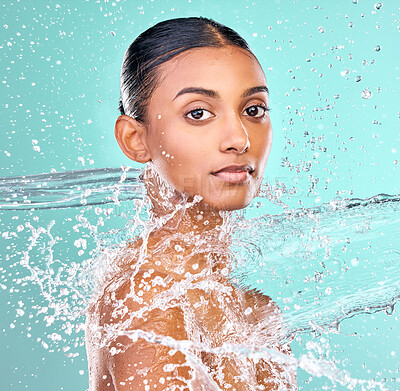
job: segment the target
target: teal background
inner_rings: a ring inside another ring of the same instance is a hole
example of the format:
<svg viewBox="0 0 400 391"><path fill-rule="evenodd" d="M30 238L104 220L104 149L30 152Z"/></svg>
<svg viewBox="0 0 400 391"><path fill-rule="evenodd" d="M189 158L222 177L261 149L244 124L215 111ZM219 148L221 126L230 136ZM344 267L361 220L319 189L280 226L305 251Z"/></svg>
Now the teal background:
<svg viewBox="0 0 400 391"><path fill-rule="evenodd" d="M311 206L326 202L337 196L365 198L379 193L400 194L399 158L400 150L399 60L400 14L398 0L384 0L380 8L374 0L339 0L187 1L102 1L3 1L0 6L1 30L0 53L0 176L12 176L81 169L133 165L120 151L113 135L114 122L118 115L119 75L123 54L130 43L139 33L158 22L169 18L200 15L212 18L237 30L249 43L264 68L271 95L271 115L274 131L274 142L265 178L297 188L297 193L281 199L290 206ZM1 283L5 286L0 295L1 318L0 323L0 373L3 390L83 390L87 388L87 370L82 335L71 335L71 343L78 355L72 359L60 348L51 353L37 339L49 332L40 316L15 321L19 300L29 307L46 305L37 286L15 291L9 281L16 277L10 259L25 249L26 243L20 241L13 244L3 238L1 242ZM329 336L334 358L355 377L382 380L386 377L389 389L400 389L398 320L396 312L391 316L384 314L362 315L343 322L343 332L358 332L356 337L345 335ZM299 371L299 387L305 390L333 389L331 383L324 378L318 379ZM36 215L19 212L3 217L0 230L5 232L15 225L15 216L26 221ZM41 219L55 218L59 222L76 211L43 212ZM313 336L304 336L292 345L296 354L304 353L306 340ZM281 208L270 204L264 213L282 212ZM63 251L68 254L71 238L67 233ZM367 88L372 94L371 99L362 99L362 92Z"/></svg>

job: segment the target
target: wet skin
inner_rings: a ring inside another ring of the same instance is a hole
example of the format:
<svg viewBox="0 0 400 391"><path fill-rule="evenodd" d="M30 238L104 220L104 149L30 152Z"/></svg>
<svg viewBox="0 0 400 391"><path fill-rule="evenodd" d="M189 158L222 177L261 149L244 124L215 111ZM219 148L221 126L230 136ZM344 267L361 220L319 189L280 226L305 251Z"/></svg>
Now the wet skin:
<svg viewBox="0 0 400 391"><path fill-rule="evenodd" d="M205 205L216 210L234 210L246 207L254 197L261 183L272 142L272 129L268 109L268 96L266 80L261 67L253 55L244 50L230 46L225 48L203 48L190 50L163 64L160 70L160 81L150 100L146 124L142 125L128 117L122 115L116 123L116 137L124 153L134 160L142 162L152 161L157 172L179 192L190 196L201 195ZM142 147L140 157L136 152ZM228 170L217 173L224 168Z"/></svg>
<svg viewBox="0 0 400 391"><path fill-rule="evenodd" d="M113 336L108 340L105 329L112 327L122 330L143 330L171 337L177 340L192 340L194 324L197 337L214 347L227 343L272 344L277 338L281 325L276 307L266 296L253 292L245 292L233 286L227 278L229 267L229 235L219 235L224 222L219 211L245 208L254 197L262 180L272 141L272 132L268 109L268 96L264 73L254 56L244 50L228 46L224 48L210 48L192 49L160 66L160 80L149 102L147 122L142 124L127 116L119 117L116 124L116 138L123 152L133 160L144 163L151 161L156 172L175 189L176 194L182 194L192 199L194 195L200 195L203 200L184 212L177 214L163 226L150 232L146 246L146 257L139 270L133 272L143 243L139 240L129 245L125 252L115 263L119 266L116 273L107 280L102 294L90 309L87 324L87 344L91 385L91 391L145 391L149 385L155 390L174 389L189 390L188 382L192 381L193 390L219 390L228 384L235 390L278 389L274 382L283 370L265 361L243 363L232 355L221 357L208 353L201 353L202 368L188 361L188 356L163 345L151 343L141 339L133 342L126 336ZM150 194L155 219L171 211L159 208L160 195L154 182ZM176 284L186 284L185 292L174 298L172 293ZM167 308L161 309L157 301L170 294ZM216 284L217 288L201 288L193 283ZM175 370L171 372L166 370L165 364L176 364ZM288 352L290 348L277 345L276 349ZM210 252L210 247L219 249L214 256ZM105 347L99 347L99 341L108 341ZM201 240L205 247L194 248ZM253 311L245 316L244 311L250 307ZM290 383L296 384L293 372ZM119 353L112 355L111 347ZM177 253L177 244L183 252ZM243 378L244 368L248 376Z"/></svg>
<svg viewBox="0 0 400 391"><path fill-rule="evenodd" d="M160 253L157 249L161 243L165 244L165 232L154 232L147 243L148 259L136 274L131 268L136 263L131 261L139 253L142 242L133 243L130 247L131 253L127 260L119 259L121 272L108 283L101 297L90 310L87 325L87 342L91 384L90 390L146 391L146 384L157 390L173 389L192 390L220 390L230 386L237 391L274 390L282 389L295 390L295 374L286 368L265 360L256 361L248 359L244 362L233 354L216 355L202 351L198 359L205 367L188 360L188 356L163 344L150 343L140 339L135 342L123 335L126 331L139 330L173 338L177 341L199 341L212 348L218 347L225 343L240 345L267 346L290 355L290 346L279 344L279 337L282 333L282 321L275 305L268 297L253 291L243 291L233 286L224 272L227 263L224 255L214 255L211 261L206 253L196 253L191 245L185 245L183 240L175 239ZM178 271L181 265L175 249L178 243L183 248L182 257L187 259L184 272ZM173 371L167 370L165 365L176 365ZM193 378L192 389L187 385ZM106 344L99 349L101 343ZM111 327L111 333L106 332Z"/></svg>

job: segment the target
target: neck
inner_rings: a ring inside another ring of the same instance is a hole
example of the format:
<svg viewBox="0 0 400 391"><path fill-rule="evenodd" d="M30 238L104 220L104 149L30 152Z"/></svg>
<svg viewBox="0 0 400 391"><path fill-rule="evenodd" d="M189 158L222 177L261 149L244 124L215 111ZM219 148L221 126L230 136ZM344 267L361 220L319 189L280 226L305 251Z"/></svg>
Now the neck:
<svg viewBox="0 0 400 391"><path fill-rule="evenodd" d="M157 248L162 248L163 262L165 270L169 272L167 257L173 259L173 268L192 272L196 270L200 272L206 268L224 268L226 264L226 257L221 254L227 254L230 241L230 228L231 212L213 210L201 201L201 197L197 196L191 198L181 194L164 182L153 169L147 169L144 176L144 181L151 204L151 221L154 225L149 238L149 244L157 253ZM199 265L198 269L193 269L193 265ZM183 254L177 254L178 248ZM209 256L214 254L220 254L215 257Z"/></svg>
<svg viewBox="0 0 400 391"><path fill-rule="evenodd" d="M202 202L201 196L190 197L177 191L162 179L150 163L144 172L143 179L151 205L150 211L152 220L157 221L157 226L166 230L171 229L175 231L177 230L183 234L188 232L197 233L209 232L227 223L231 214L230 212L211 209L207 204Z"/></svg>

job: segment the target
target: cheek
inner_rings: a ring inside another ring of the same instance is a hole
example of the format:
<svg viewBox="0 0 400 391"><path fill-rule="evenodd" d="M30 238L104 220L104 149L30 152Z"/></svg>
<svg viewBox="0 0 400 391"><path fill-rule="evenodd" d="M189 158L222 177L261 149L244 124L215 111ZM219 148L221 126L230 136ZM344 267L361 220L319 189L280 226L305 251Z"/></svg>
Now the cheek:
<svg viewBox="0 0 400 391"><path fill-rule="evenodd" d="M156 170L170 185L180 192L185 192L191 195L195 194L199 194L203 195L203 187L207 185L205 175L207 171L205 168L204 154L200 146L193 148L193 139L191 141L181 137L179 141L174 143L169 140L162 147L153 161Z"/></svg>
<svg viewBox="0 0 400 391"><path fill-rule="evenodd" d="M166 166L172 164L175 158L176 152L174 145L176 145L167 127L160 123L157 127L151 129L151 133L148 139L148 145L151 151L151 159L156 166Z"/></svg>
<svg viewBox="0 0 400 391"><path fill-rule="evenodd" d="M265 144L264 155L266 160L268 159L270 151L272 146L273 136L272 129L271 129L268 134L267 139L266 137Z"/></svg>
<svg viewBox="0 0 400 391"><path fill-rule="evenodd" d="M177 183L185 168L192 166L185 158L188 153L187 145L185 149L184 143L176 141L173 137L160 137L152 149L152 161L159 174L168 182L178 188Z"/></svg>
<svg viewBox="0 0 400 391"><path fill-rule="evenodd" d="M198 167L199 155L201 151L201 145L199 145L199 140L195 139L192 137L184 134L184 132L179 132L172 129L166 129L164 132L160 132L160 138L152 144L157 146L156 148L152 147L153 153L152 160L160 166L170 170L173 168L174 171L179 170L189 171ZM174 127L172 123L170 127Z"/></svg>
<svg viewBox="0 0 400 391"><path fill-rule="evenodd" d="M270 128L262 135L260 135L254 139L253 143L250 142L254 149L253 148L254 153L257 157L258 158L260 163L265 164L267 162L272 144L272 129Z"/></svg>

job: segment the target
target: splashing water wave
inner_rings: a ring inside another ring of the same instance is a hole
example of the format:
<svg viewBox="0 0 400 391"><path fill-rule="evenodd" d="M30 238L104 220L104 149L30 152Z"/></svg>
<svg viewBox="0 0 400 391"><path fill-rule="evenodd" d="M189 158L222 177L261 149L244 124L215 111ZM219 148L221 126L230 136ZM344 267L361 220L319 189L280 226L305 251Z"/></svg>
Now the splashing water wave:
<svg viewBox="0 0 400 391"><path fill-rule="evenodd" d="M121 168L109 168L71 171L65 172L0 178L0 209L7 210L18 210L68 208L77 207L85 205L100 205L143 198L145 188L138 178L140 171L123 167L121 172Z"/></svg>
<svg viewBox="0 0 400 391"><path fill-rule="evenodd" d="M273 300L281 310L284 321L284 334L279 337L282 343L289 342L299 333L337 330L341 321L358 313L369 313L382 310L392 313L400 295L400 200L399 196L380 195L367 199L337 199L319 207L286 211L279 215L266 215L246 220L240 214L232 216L232 240L230 252L234 265L231 278L235 285L262 292ZM67 319L69 335L74 327L76 331L84 329L80 320L92 296L96 281L119 270L112 262L126 250L126 242L146 232L148 208L145 199L145 188L139 176L142 171L128 168L118 169L109 168L9 178L1 178L0 193L0 212L21 211L45 211L49 209L83 208L76 217L74 232L79 233L74 243L81 253L90 248L90 257L80 262L61 261L54 256L54 249L59 239L52 232L57 221L52 220L47 226L36 227L29 221L15 232L2 233L5 239L16 238L25 232L29 233L29 245L23 250L19 265L29 273L14 283L21 284L32 283L37 284L53 312L43 311L48 325ZM196 366L194 351L208 352L220 356L231 352L240 357L257 360L261 358L303 369L315 376L324 376L353 390L360 384L365 389L386 389L380 382L353 379L328 360L317 359L310 353L297 358L279 352L267 345L228 343L213 347L200 341L180 340L139 329L123 333L133 340L142 339L186 352ZM47 255L39 257L34 250L40 245L47 250ZM125 223L125 227L118 221L114 229L110 219L118 215ZM119 208L118 212L102 207L107 205ZM263 194L270 199L275 199L273 194ZM90 232L85 237L78 229Z"/></svg>
<svg viewBox="0 0 400 391"><path fill-rule="evenodd" d="M288 211L281 215L275 216L267 215L254 219L240 221L237 225L233 251L238 254L238 278L244 284L263 291L274 298L285 313L287 325L293 334L303 331L317 330L326 327L337 328L341 320L360 312L375 312L383 309L391 313L400 296L400 196L378 195L367 199L334 200L320 207Z"/></svg>

